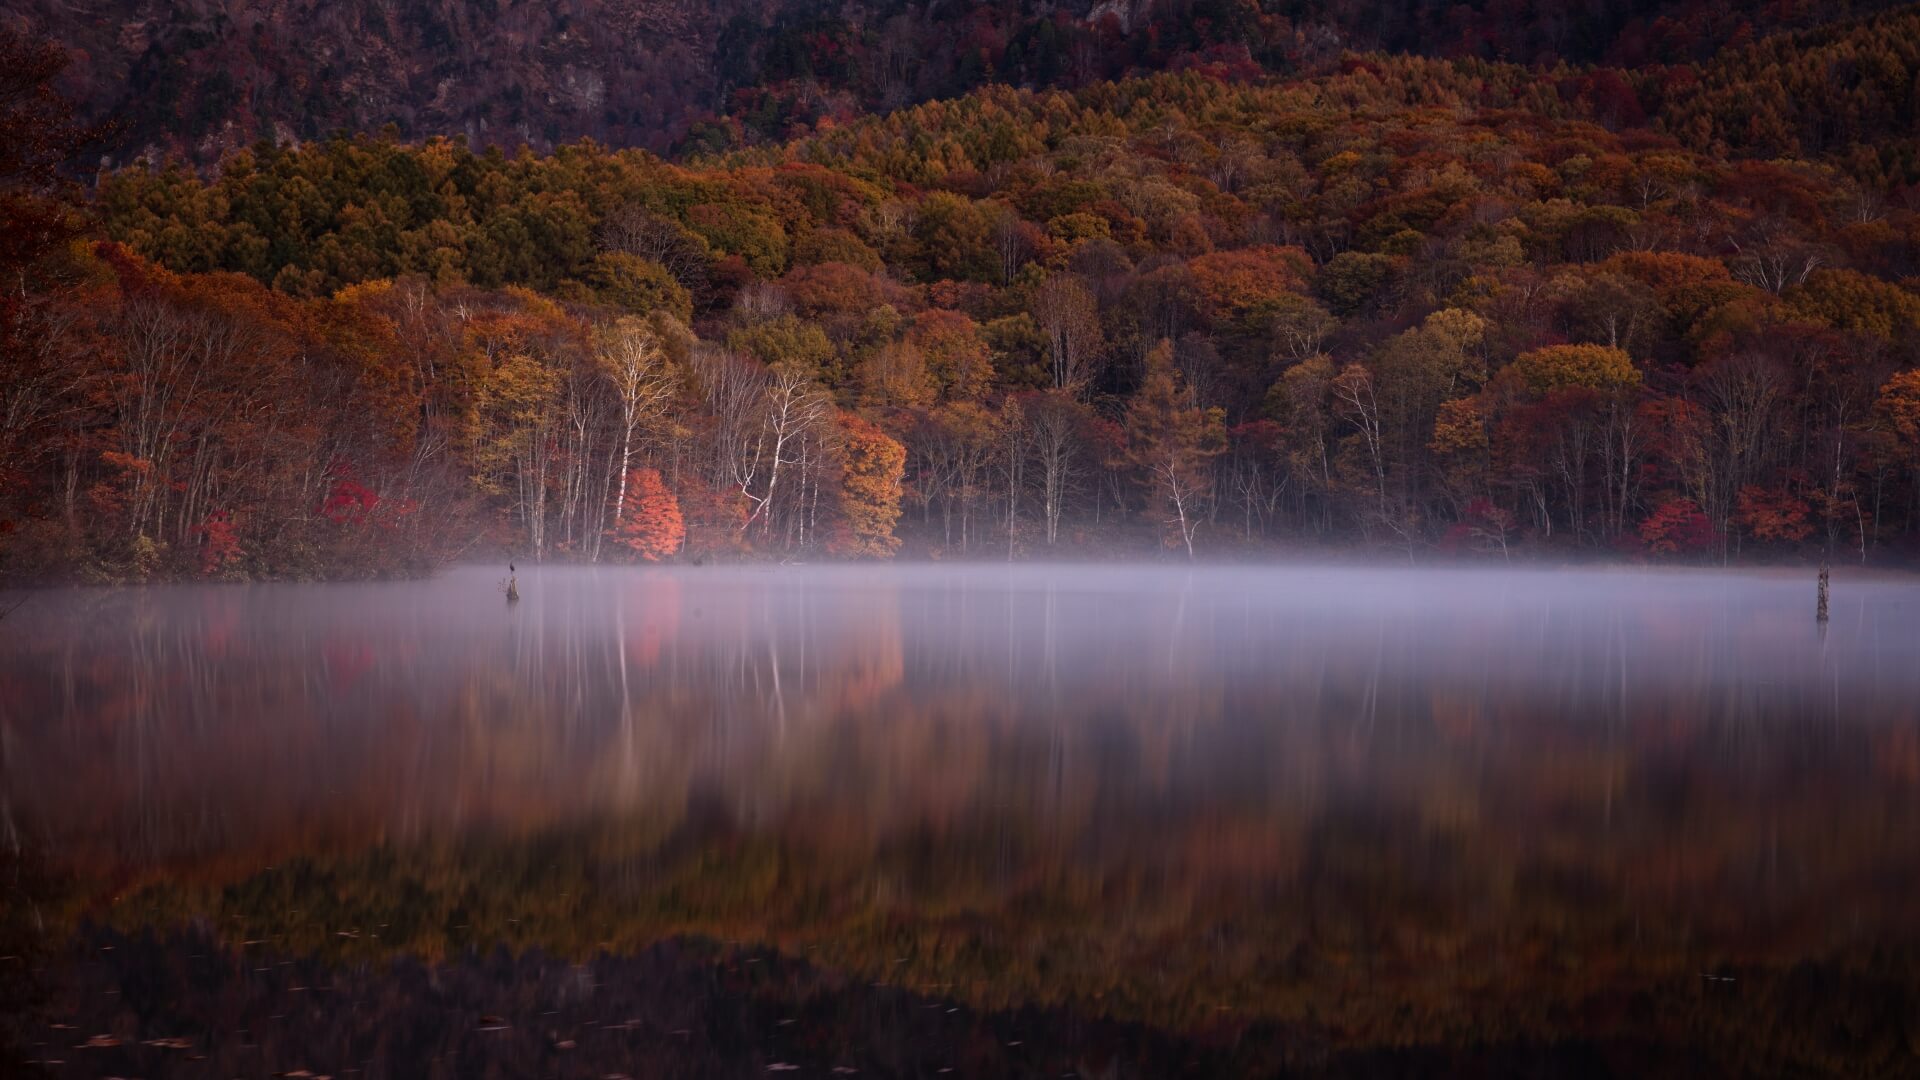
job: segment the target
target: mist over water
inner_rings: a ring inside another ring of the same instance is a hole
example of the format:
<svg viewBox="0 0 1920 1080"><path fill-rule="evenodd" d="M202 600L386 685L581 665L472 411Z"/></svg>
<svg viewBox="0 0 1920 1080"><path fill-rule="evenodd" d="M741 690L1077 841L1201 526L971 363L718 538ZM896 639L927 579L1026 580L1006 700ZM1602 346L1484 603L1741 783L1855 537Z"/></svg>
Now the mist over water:
<svg viewBox="0 0 1920 1080"><path fill-rule="evenodd" d="M1162 784L1203 801L1226 773L1284 799L1318 755L1340 746L1348 783L1367 784L1366 763L1479 746L1613 747L1652 726L1727 740L1873 738L1914 720L1920 697L1920 586L1882 580L1837 586L1829 630L1816 627L1810 575L1686 572L987 565L526 570L522 603L507 605L489 567L406 584L162 588L41 594L14 616L0 650L7 693L9 802L64 844L121 856L164 857L220 845L285 815L360 820L370 809L334 797L363 789L400 828L499 814L508 798L538 801L509 813L541 817L658 802L663 777L775 814L783 792L830 782L846 793L921 790L952 762L862 753L902 737L888 725L933 726L956 741L1054 760L1081 745L1101 751L1105 798L1129 800L1150 744L1164 757ZM75 799L97 808L104 792L116 815L74 814Z"/></svg>
<svg viewBox="0 0 1920 1080"><path fill-rule="evenodd" d="M460 968L464 953L617 957L670 983L688 972L650 949L689 938L760 948L856 985L895 985L990 1016L1027 1005L1183 1037L1226 1021L1307 1031L1326 1052L1380 1041L1442 1046L1498 1016L1532 1040L1611 1037L1582 1011L1670 993L1701 1007L1701 971L1748 978L1911 949L1920 931L1920 583L1838 576L1823 634L1810 573L1317 567L1050 566L1046 564L520 569L520 603L504 601L501 568L464 568L427 582L41 592L0 625L0 805L9 842L72 881L81 923L165 934L212 925L215 940L181 939L181 956L233 947L228 924L324 970L353 956L407 955ZM134 976L95 958L50 969L115 987ZM1750 1001L1719 1020L1770 1024ZM266 887L294 865L306 885Z"/></svg>

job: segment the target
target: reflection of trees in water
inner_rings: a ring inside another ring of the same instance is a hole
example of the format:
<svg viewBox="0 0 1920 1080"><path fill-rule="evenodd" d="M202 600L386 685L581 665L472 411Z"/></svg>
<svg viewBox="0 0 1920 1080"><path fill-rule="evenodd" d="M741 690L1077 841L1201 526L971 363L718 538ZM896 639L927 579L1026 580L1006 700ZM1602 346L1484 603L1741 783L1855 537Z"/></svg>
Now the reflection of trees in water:
<svg viewBox="0 0 1920 1080"><path fill-rule="evenodd" d="M1152 957L1113 949L1111 933L1153 902L1151 883L1064 881L1019 905L1018 917L989 921L963 902L944 914L910 851L880 857L921 889L924 908L853 911L798 861L736 842L694 857L700 868L659 858L648 869L649 893L580 877L604 863L569 855L592 841L562 836L516 850L473 850L461 868L430 853L369 853L325 866L303 859L171 909L180 893L153 889L118 908L129 928L84 932L57 970L45 1020L76 1025L66 1046L103 1031L125 1042L184 1036L223 1068L252 1053L256 1070L335 1069L344 1047L373 1075L424 1075L416 1063L439 1056L456 1075L477 1075L489 1062L516 1074L607 1075L621 1053L661 1074L758 1072L776 1061L904 1075L958 1065L983 1076L1098 1064L1102 1049L1143 1075L1164 1075L1168 1061L1201 1061L1201 1075L1265 1074L1278 1065L1308 1063L1365 1076L1396 1063L1406 1071L1534 1064L1533 1076L1611 1060L1616 1075L1699 1075L1702 1060L1723 1063L1726 1075L1898 1075L1910 1063L1916 956L1910 948L1863 952L1814 963L1743 963L1689 956L1665 933L1585 918L1549 903L1490 937L1454 942L1441 927L1462 897L1430 909L1432 866L1402 878L1351 847L1309 876L1307 901L1279 900L1280 917L1249 904L1222 920L1219 903L1200 903L1151 933ZM721 916L717 937L741 933L754 906L779 954L729 954L687 939L627 938L636 925ZM127 1045L112 1053L66 1054L108 1073L152 1075L171 1056ZM467 929L419 966L410 946L439 919ZM225 932L142 930L189 913ZM1124 1023L1130 1017L1185 1035L1174 1040ZM817 936L794 930L830 919ZM1089 912L1101 925L1075 929Z"/></svg>
<svg viewBox="0 0 1920 1080"><path fill-rule="evenodd" d="M407 836L468 822L529 826L612 811L674 817L692 791L709 791L759 821L833 811L877 834L920 819L957 820L980 806L1010 807L1070 829L1104 803L1300 811L1328 799L1422 798L1438 816L1466 819L1547 774L1569 804L1635 797L1664 755L1685 755L1688 768L1730 768L1741 754L1794 765L1805 741L1859 740L1884 784L1907 774L1920 676L1863 648L1826 665L1782 619L1732 603L1575 606L1453 597L1449 614L1273 599L1206 585L1138 590L960 575L910 587L878 570L858 570L830 590L792 583L778 573L550 575L512 612L469 582L413 586L173 590L93 594L92 604L38 605L39 620L0 647L10 788L61 841L140 859L228 851L292 833Z"/></svg>
<svg viewBox="0 0 1920 1080"><path fill-rule="evenodd" d="M1235 792L1285 803L1338 786L1364 798L1409 754L1438 782L1450 754L1476 753L1507 764L1519 750L1574 755L1613 780L1652 744L1770 743L1823 722L1895 728L1873 747L1898 754L1898 725L1913 726L1915 678L1903 666L1825 685L1798 668L1791 636L1765 619L1636 617L1615 607L1596 620L1545 604L1515 612L1470 606L1443 622L1286 607L1232 594L999 588L964 579L935 588L905 588L881 578L827 593L748 573L691 590L674 574L559 579L506 618L492 597L419 605L377 590L178 590L100 595L98 610L48 616L0 653L0 673L17 692L5 714L20 778L45 799L76 803L75 836L113 835L145 853L218 846L284 807L337 820L426 827L441 817L537 822L579 811L670 804L704 786L777 814L791 797L844 802L849 791L898 794L861 812L942 801L960 811L979 793L1062 802L1070 776L1086 795L1214 800ZM1741 648L1788 665L1752 678ZM288 601L307 606L303 617L282 618ZM115 818L135 802L138 822Z"/></svg>
<svg viewBox="0 0 1920 1080"><path fill-rule="evenodd" d="M1438 1037L1507 1015L1518 1032L1571 1031L1553 1010L1685 983L1724 962L1753 980L1784 965L1914 940L1920 845L1914 767L1920 675L1872 645L1893 615L1841 607L1826 658L1770 607L1678 590L1671 603L1454 596L1446 616L1378 601L1285 603L1208 583L1146 591L1066 579L1013 589L980 572L913 584L864 568L822 591L770 572L536 575L511 613L470 581L384 588L157 590L50 606L0 649L5 788L25 835L121 894L116 923L165 926L202 917L299 954L369 962L397 948L437 957L499 942L586 957L607 940L627 952L680 933L770 943L866 978L905 979L989 1008L1048 1002L1192 1026L1230 1015L1337 1026L1355 1040Z"/></svg>

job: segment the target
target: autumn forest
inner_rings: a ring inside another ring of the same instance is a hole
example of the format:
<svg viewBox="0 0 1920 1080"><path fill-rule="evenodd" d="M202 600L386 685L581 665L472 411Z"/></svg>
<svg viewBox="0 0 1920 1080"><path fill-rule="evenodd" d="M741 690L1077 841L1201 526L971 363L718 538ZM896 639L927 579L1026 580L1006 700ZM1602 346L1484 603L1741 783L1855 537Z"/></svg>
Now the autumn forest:
<svg viewBox="0 0 1920 1080"><path fill-rule="evenodd" d="M1535 36L1525 48L1312 49L1308 23L1253 3L1149 49L1142 24L1054 17L1063 60L1040 71L1032 29L974 39L928 91L861 82L893 38L816 25L754 55L758 81L704 104L651 151L592 126L521 140L413 128L258 135L207 160L183 148L117 156L129 123L75 88L72 50L0 22L0 576L12 580L359 578L418 574L455 560L1018 559L1124 555L1217 560L1277 551L1362 552L1393 558L1899 562L1920 547L1920 7L1797 19L1773 35L1761 4L1735 29L1698 16L1697 34L1624 28L1545 57Z"/></svg>

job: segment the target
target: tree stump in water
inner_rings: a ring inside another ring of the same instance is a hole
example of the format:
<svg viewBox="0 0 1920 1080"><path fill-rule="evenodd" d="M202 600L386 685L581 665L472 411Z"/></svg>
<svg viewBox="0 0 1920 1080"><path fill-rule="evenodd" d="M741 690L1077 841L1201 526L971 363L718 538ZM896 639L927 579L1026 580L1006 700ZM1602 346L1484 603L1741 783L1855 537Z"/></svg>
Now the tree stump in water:
<svg viewBox="0 0 1920 1080"><path fill-rule="evenodd" d="M1818 580L1817 609L1816 618L1818 623L1824 626L1829 620L1830 568L1824 564L1820 568Z"/></svg>
<svg viewBox="0 0 1920 1080"><path fill-rule="evenodd" d="M510 577L505 592L508 603L516 603L520 600L520 595L517 589L517 578Z"/></svg>

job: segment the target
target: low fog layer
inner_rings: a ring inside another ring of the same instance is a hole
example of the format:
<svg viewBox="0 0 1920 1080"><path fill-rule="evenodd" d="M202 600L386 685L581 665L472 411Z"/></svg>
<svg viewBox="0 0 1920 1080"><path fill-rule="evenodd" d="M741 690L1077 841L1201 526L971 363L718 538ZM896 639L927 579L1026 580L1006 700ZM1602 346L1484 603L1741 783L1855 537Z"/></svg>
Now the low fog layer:
<svg viewBox="0 0 1920 1080"><path fill-rule="evenodd" d="M478 680L511 685L522 702L571 725L607 724L641 706L651 715L706 716L747 723L770 715L831 714L872 705L883 691L911 698L958 683L992 693L981 705L1005 716L1059 720L1144 705L1269 721L1319 712L1326 689L1462 685L1505 695L1547 696L1579 712L1679 694L1722 709L1749 708L1782 719L1831 713L1836 694L1861 705L1920 697L1920 666L1911 662L1920 622L1920 585L1895 578L1836 582L1827 632L1816 626L1813 573L1204 566L966 565L680 567L651 569L519 568L517 605L502 594L506 568L470 567L421 583L45 591L14 613L0 639L0 665L24 688L50 690L91 672L120 670L145 691L144 715L209 723L252 722L270 702L246 697L244 686L296 678L316 709L403 699L429 711L445 707ZM33 729L78 706L65 693L34 706L4 705L8 725ZM843 696L849 679L866 683L858 701Z"/></svg>
<svg viewBox="0 0 1920 1080"><path fill-rule="evenodd" d="M1829 632L1816 628L1813 572L1443 569L1356 567L1172 567L1152 565L895 565L519 569L520 604L505 602L506 567L467 567L424 582L53 591L37 594L5 625L0 664L27 660L283 664L324 673L342 653L368 654L354 680L393 681L418 695L475 672L515 672L533 686L570 674L600 690L617 675L627 700L680 685L720 698L737 679L818 678L831 664L892 664L908 686L962 677L1017 690L1081 686L1100 692L1122 685L1175 700L1195 681L1226 679L1284 690L1287 678L1361 671L1383 680L1468 678L1577 694L1603 692L1609 679L1643 691L1803 685L1842 678L1850 692L1912 688L1920 583L1895 578L1836 579ZM1084 711L1077 703L1014 696L1005 705L1023 715ZM603 719L607 703L589 692L563 705L573 722ZM766 704L751 695L723 702L735 718L763 711Z"/></svg>
<svg viewBox="0 0 1920 1080"><path fill-rule="evenodd" d="M1837 581L1829 630L1817 630L1813 575L1779 573L991 565L609 569L519 568L520 603L502 596L505 568L470 567L427 582L71 591L35 594L0 633L0 713L9 808L64 842L157 853L215 849L279 822L403 821L416 830L483 818L528 823L613 810L677 812L696 791L710 791L770 822L811 800L849 801L885 818L943 798L977 809L982 789L941 787L968 769L985 770L1002 800L1038 799L1069 763L1112 800L1168 799L1199 808L1229 789L1289 800L1338 782L1361 800L1409 785L1401 771L1469 761L1484 784L1490 754L1524 776L1546 757L1603 764L1643 743L1756 747L1800 768L1812 746L1899 763L1920 709L1920 586L1900 580Z"/></svg>

